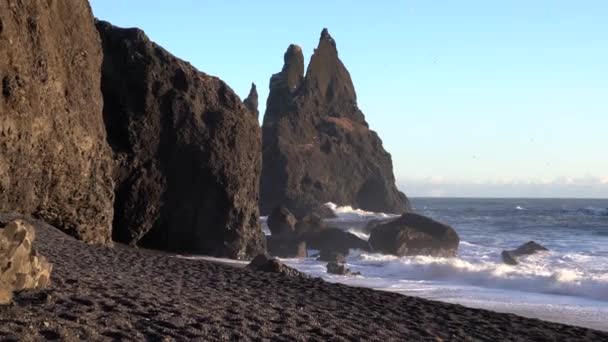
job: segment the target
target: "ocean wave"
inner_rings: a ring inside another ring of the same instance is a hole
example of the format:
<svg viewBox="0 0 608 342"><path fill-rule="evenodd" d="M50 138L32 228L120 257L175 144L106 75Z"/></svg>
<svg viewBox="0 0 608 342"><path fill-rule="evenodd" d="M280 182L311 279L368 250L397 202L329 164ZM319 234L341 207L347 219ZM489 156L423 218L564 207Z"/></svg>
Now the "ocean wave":
<svg viewBox="0 0 608 342"><path fill-rule="evenodd" d="M602 216L608 216L608 208L603 208L597 207L589 206L579 210L580 212L591 215Z"/></svg>
<svg viewBox="0 0 608 342"><path fill-rule="evenodd" d="M339 206L331 202L329 202L323 205L331 209L336 215L338 220L363 220L380 219L396 217L397 215L382 213L367 211L360 209L355 209L351 206Z"/></svg>
<svg viewBox="0 0 608 342"><path fill-rule="evenodd" d="M438 258L426 256L404 257L362 253L349 258L349 264L353 270L361 272L365 276L397 280L401 279L450 282L454 284L559 295L564 295L608 301L608 272L589 273L567 262L569 260L580 262L590 257L571 254L559 257L550 253L543 253L548 255L535 255L528 258L523 258L518 266L512 266L504 264L498 260L465 260L461 258ZM561 265L554 260L564 260Z"/></svg>

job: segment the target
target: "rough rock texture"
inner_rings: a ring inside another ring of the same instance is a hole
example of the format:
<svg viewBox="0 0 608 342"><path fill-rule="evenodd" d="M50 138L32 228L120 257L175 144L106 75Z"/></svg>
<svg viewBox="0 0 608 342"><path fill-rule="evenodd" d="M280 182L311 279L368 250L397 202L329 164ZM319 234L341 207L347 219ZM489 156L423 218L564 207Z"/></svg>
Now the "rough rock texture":
<svg viewBox="0 0 608 342"><path fill-rule="evenodd" d="M251 113L257 118L259 117L258 102L258 96L257 89L255 83L252 83L251 87L250 92L247 98L244 99L243 102L245 106L249 111Z"/></svg>
<svg viewBox="0 0 608 342"><path fill-rule="evenodd" d="M281 234L279 235L274 235L266 236L267 250L270 255L283 258L303 258L307 257L307 248L306 241L294 234Z"/></svg>
<svg viewBox="0 0 608 342"><path fill-rule="evenodd" d="M311 59L305 77L302 49L295 45L290 45L284 56L284 65L282 71L272 76L266 111L263 122L263 169L261 183L261 212L266 215L278 205L285 205L298 217L327 202L373 211L396 213L406 212L409 208L408 199L396 189L390 154L385 151L377 134L369 129L363 114L357 106L355 90L349 74L339 58L335 43L327 30L323 30L319 44Z"/></svg>
<svg viewBox="0 0 608 342"><path fill-rule="evenodd" d="M97 27L102 39L104 53L102 87L104 99L104 118L108 133L108 140L117 160L115 213L113 237L119 241L158 249L198 253L235 258L252 257L264 251L264 241L259 222L258 199L260 170L261 166L259 125L255 117L249 113L236 94L221 80L198 71L191 65L175 57L148 39L142 30L117 28L105 22L98 22Z"/></svg>
<svg viewBox="0 0 608 342"><path fill-rule="evenodd" d="M513 250L509 251L504 250L501 254L502 259L504 263L512 265L517 265L518 263L517 258L521 256L529 255L534 254L540 251L547 251L547 248L539 244L534 241L530 241Z"/></svg>
<svg viewBox="0 0 608 342"><path fill-rule="evenodd" d="M287 234L294 233L297 220L293 214L285 207L280 206L275 208L269 216L267 221L268 227L272 235Z"/></svg>
<svg viewBox="0 0 608 342"><path fill-rule="evenodd" d="M248 268L253 270L266 272L277 273L293 277L301 277L306 278L307 276L293 268L284 265L281 261L266 254L260 254L253 258L253 259L247 266Z"/></svg>
<svg viewBox="0 0 608 342"><path fill-rule="evenodd" d="M0 229L0 304L8 304L12 297L13 291L20 291L25 289L44 288L50 283L50 277L52 270L52 265L48 263L44 257L38 256L36 251L31 247L35 238L35 230L31 225L21 220L15 220L6 225L3 229Z"/></svg>
<svg viewBox="0 0 608 342"><path fill-rule="evenodd" d="M18 212L35 215L86 242L103 244L111 242L111 225L113 214L113 191L111 151L107 144L102 115L102 99L100 88L102 54L90 7L86 0L55 0L51 1L0 1L0 211Z"/></svg>
<svg viewBox="0 0 608 342"><path fill-rule="evenodd" d="M429 218L418 214L410 213L406 213L399 218L377 225L371 232L369 242L376 252L400 256L413 255L452 256L456 254L459 243L459 237L453 228Z"/></svg>

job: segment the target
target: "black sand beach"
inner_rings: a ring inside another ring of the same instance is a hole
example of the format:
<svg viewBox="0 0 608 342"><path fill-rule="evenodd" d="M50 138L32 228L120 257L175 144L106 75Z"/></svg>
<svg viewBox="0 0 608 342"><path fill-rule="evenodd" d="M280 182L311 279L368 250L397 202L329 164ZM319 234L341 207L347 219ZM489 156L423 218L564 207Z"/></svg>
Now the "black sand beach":
<svg viewBox="0 0 608 342"><path fill-rule="evenodd" d="M533 341L607 341L608 333L588 329L471 308L367 289L328 283L318 279L292 278L276 274L257 272L213 262L177 258L170 255L135 249L119 245L113 248L89 246L43 223L35 221L37 232L36 248L54 264L51 287L45 290L29 291L18 294L13 305L0 307L0 340L40 340L49 339L72 340L226 340L281 341L304 340L333 341ZM17 216L0 215L0 221L4 222Z"/></svg>

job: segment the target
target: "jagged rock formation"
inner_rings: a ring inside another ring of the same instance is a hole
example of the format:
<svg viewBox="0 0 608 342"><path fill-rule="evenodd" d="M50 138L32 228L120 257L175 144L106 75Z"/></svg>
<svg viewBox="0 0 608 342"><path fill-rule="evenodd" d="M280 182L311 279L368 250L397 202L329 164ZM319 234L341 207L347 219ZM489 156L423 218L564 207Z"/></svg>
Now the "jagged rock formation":
<svg viewBox="0 0 608 342"><path fill-rule="evenodd" d="M396 219L382 222L372 228L369 241L375 252L399 256L424 255L447 257L455 256L459 245L459 236L453 228L447 225L421 215L412 213L407 213Z"/></svg>
<svg viewBox="0 0 608 342"><path fill-rule="evenodd" d="M102 87L104 99L104 118L108 133L108 141L114 152L118 165L116 172L116 193L113 237L118 241L166 250L190 252L234 258L252 257L264 251L264 238L259 222L259 213L257 205L261 156L259 125L255 116L251 115L235 93L220 79L202 73L149 40L142 30L117 28L106 22L98 22L97 27L102 39L104 53Z"/></svg>
<svg viewBox="0 0 608 342"><path fill-rule="evenodd" d="M111 243L112 202L113 202L112 160L102 119L102 98L100 88L102 55L99 38L94 26L91 10L86 0L56 0L52 1L0 1L0 212L18 212L37 216L79 239L92 243Z"/></svg>
<svg viewBox="0 0 608 342"><path fill-rule="evenodd" d="M44 257L37 255L36 251L32 248L32 244L35 238L35 232L33 227L25 222L20 220L9 222L3 229L0 229L0 304L6 304L10 302L14 291L20 291L25 289L42 288L46 287L50 282L50 277L52 270L52 265L46 261Z"/></svg>
<svg viewBox="0 0 608 342"><path fill-rule="evenodd" d="M266 111L263 122L263 169L261 183L261 211L265 215L279 205L284 205L299 217L322 204L328 202L379 212L402 213L409 209L408 199L396 189L390 154L385 151L377 134L369 128L363 114L357 106L355 90L349 74L339 58L335 42L324 28L318 46L311 59L305 77L302 49L295 45L290 45L284 56L284 65L282 71L272 76Z"/></svg>
<svg viewBox="0 0 608 342"><path fill-rule="evenodd" d="M249 111L251 113L257 118L259 117L258 104L258 96L257 89L255 83L252 83L250 91L247 98L244 99L243 102L246 107Z"/></svg>

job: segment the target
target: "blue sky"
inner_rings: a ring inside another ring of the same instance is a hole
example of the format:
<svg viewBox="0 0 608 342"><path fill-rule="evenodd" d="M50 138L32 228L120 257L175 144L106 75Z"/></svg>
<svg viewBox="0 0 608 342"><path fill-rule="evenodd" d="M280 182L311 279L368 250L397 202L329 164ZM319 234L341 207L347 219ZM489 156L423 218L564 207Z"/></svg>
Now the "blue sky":
<svg viewBox="0 0 608 342"><path fill-rule="evenodd" d="M262 114L267 95L269 77L281 69L283 52L291 42L302 46L307 61L316 46L322 28L327 27L336 41L341 58L350 72L356 87L358 102L372 128L382 137L385 147L392 155L399 186L410 196L608 197L608 1L431 1L314 1L298 2L276 1L227 1L91 0L95 15L116 25L141 27L155 41L177 56L190 62L202 71L222 78L242 97L246 96L252 81L258 85Z"/></svg>

